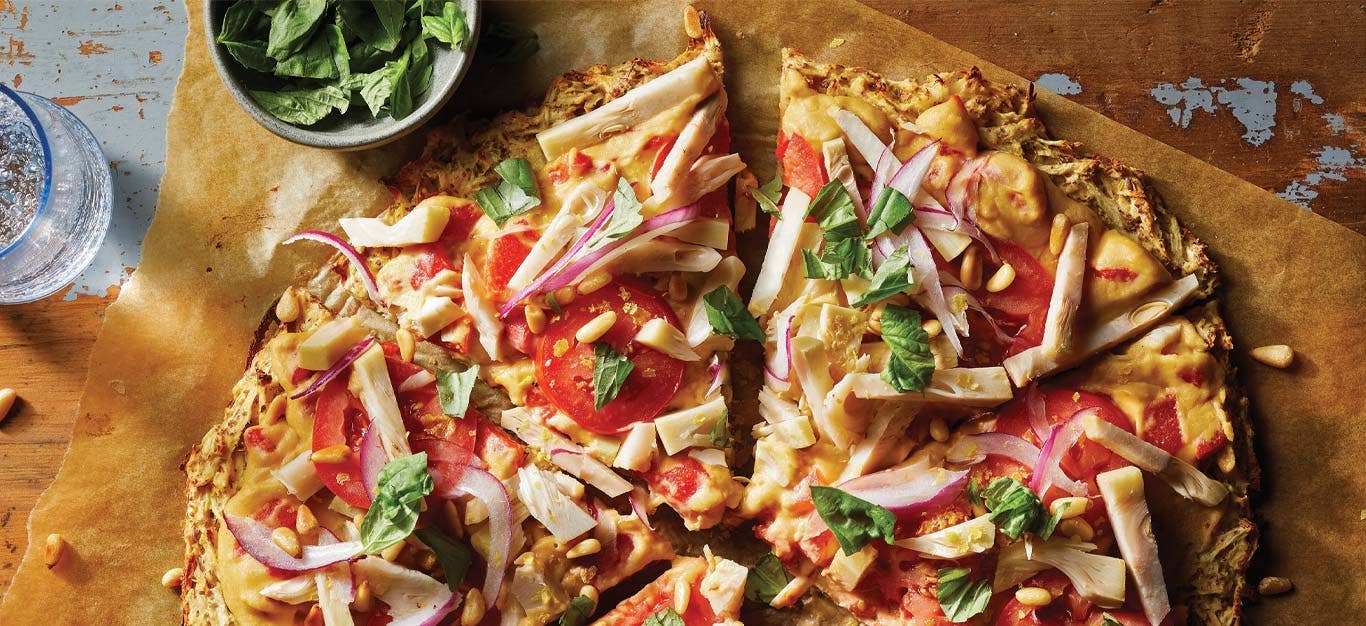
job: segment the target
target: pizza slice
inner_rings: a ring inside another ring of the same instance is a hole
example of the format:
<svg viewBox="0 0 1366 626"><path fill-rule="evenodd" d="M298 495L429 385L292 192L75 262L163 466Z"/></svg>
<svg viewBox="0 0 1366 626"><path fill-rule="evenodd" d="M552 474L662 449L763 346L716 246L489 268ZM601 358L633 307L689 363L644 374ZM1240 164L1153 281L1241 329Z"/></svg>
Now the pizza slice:
<svg viewBox="0 0 1366 626"><path fill-rule="evenodd" d="M426 349L406 360L392 339L395 326L363 309L341 318L304 290L292 289L284 295L296 302L298 317L278 325L257 350L225 416L195 448L185 466L189 478L183 611L186 624L327 624L485 622L548 624L578 596L608 589L657 560L671 557L675 549L634 514L620 515L576 478L545 462L487 418L477 405L486 404L442 350Z"/></svg>
<svg viewBox="0 0 1366 626"><path fill-rule="evenodd" d="M749 571L746 567L728 559L714 555L708 546L701 557L678 557L668 570L631 597L621 602L594 622L593 626L641 626L645 624L682 624L686 626L709 626L713 625L740 626L739 616Z"/></svg>
<svg viewBox="0 0 1366 626"><path fill-rule="evenodd" d="M728 184L746 165L731 151L719 45L704 14L688 9L684 20L692 45L673 61L635 60L617 67L597 66L556 79L539 108L502 115L468 132L456 124L433 132L421 159L403 168L391 182L397 204L379 218L346 218L340 223L354 251L333 264L345 277L346 294L397 322L403 346L429 342L478 367L480 384L499 389L514 405L495 419L558 466L612 499L629 495L643 511L666 503L692 529L714 526L741 492L729 466L728 352L736 339L762 335L734 292L745 269L735 252Z"/></svg>
<svg viewBox="0 0 1366 626"><path fill-rule="evenodd" d="M1096 477L1104 469L1125 470L1111 508L1138 507L1130 467L1166 468L1155 454L1140 463L1098 445L1082 430L1085 414L1100 414L1132 444L1216 473L1235 488L1255 473L1225 371L1208 363L1227 335L1174 333L1169 319L1188 302L1211 293L1217 277L1203 245L1162 211L1161 201L1136 171L1083 153L1079 145L1050 139L1033 111L1031 93L987 82L975 71L940 74L921 82L891 81L867 70L815 63L790 50L784 53L778 159L786 193L775 184L757 193L774 218L768 249L749 306L766 327L766 366L751 478L740 509L794 577L772 603L793 604L815 583L862 621L947 623L980 614L999 615L1004 600L983 580L1006 549L1053 536L1054 527L1012 527L1009 516L974 510L999 475L979 475L997 458L948 447L974 428L1024 459L1030 449L1074 455L1096 450L1094 464L1037 470L1073 491L1036 483L1031 462L988 494L1037 512L1061 497L1087 496L1092 515L1107 511ZM1188 610L1237 615L1244 557L1198 583L1228 594L1182 597ZM1103 565L1122 590L1126 567L1146 564L1144 586L1153 587L1152 558L1113 554L1113 534L1087 549L1068 544L1086 563ZM1163 349L1188 352L1202 369L1181 374L1161 358L1101 356L1118 347L1148 356L1150 337L1185 338ZM1223 545L1246 556L1254 546L1244 500L1237 500ZM1066 371L1082 363L1118 363L1108 379L1074 380ZM1164 544L1188 564L1213 546L1176 537ZM1025 406L1030 430L997 436L992 424L1013 424ZM1095 606L1135 608L1121 592L1119 597L1080 596ZM1064 623L1101 623L1103 616L1074 607ZM1209 499L1196 501L1197 511L1222 511ZM1172 588L1189 592L1189 577Z"/></svg>

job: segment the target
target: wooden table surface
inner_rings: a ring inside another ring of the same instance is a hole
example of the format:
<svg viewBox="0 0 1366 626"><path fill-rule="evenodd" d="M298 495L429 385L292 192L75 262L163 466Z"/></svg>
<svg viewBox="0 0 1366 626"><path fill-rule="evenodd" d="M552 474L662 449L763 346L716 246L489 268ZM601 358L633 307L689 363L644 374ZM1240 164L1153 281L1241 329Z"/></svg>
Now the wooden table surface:
<svg viewBox="0 0 1366 626"><path fill-rule="evenodd" d="M1160 0L1108 3L1072 0L1043 9L1003 0L984 2L867 0L875 8L1051 88L1106 115L1361 232L1366 228L1366 3L1313 0L1191 3ZM29 511L57 470L70 435L90 351L115 288L104 297L82 296L67 300L60 295L32 304L0 308L0 387L15 387L22 400L0 428L0 591L6 589L26 545L26 522ZM15 38L7 29L31 18L29 8L11 0L0 0L0 35L9 35L9 52L0 46L0 79L6 64L16 67ZM173 79L176 66L144 50ZM56 19L35 9L31 20ZM184 23L179 6L166 15ZM30 74L39 68L19 62Z"/></svg>

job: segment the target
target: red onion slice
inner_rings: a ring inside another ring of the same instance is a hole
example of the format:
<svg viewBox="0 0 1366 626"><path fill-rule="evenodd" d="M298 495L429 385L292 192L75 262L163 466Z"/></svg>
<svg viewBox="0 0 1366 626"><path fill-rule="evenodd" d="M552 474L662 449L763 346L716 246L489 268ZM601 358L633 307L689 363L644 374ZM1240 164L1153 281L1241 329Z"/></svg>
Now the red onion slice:
<svg viewBox="0 0 1366 626"><path fill-rule="evenodd" d="M866 475L840 483L837 487L850 494L881 506L898 515L911 514L922 511L956 497L966 484L969 474L967 470L958 471L933 469L918 464Z"/></svg>
<svg viewBox="0 0 1366 626"><path fill-rule="evenodd" d="M343 239L335 235L326 232L314 230L307 230L296 234L284 240L282 244L286 245L303 240L308 240L323 243L336 249L350 262L360 276L370 298L381 307L389 306L381 297L375 277L356 249Z"/></svg>
<svg viewBox="0 0 1366 626"><path fill-rule="evenodd" d="M903 234L901 238L907 245L912 265L912 272L916 282L924 285L924 292L929 300L929 308L942 325L944 333L958 355L962 356L963 352L954 315L948 306L939 277L939 273L928 243L918 228L912 223ZM885 241L888 239L880 236L878 241Z"/></svg>
<svg viewBox="0 0 1366 626"><path fill-rule="evenodd" d="M867 207L856 207L859 218L866 224L869 213L883 190L887 185L888 178L903 166L896 158L890 145L884 147L876 160L874 167L874 174L870 187L869 194L866 200Z"/></svg>
<svg viewBox="0 0 1366 626"><path fill-rule="evenodd" d="M433 373L427 370L423 369L403 380L395 390L396 393L404 393L425 387L435 382L435 377Z"/></svg>
<svg viewBox="0 0 1366 626"><path fill-rule="evenodd" d="M793 305L779 314L775 329L775 336L778 346L775 362L770 365L766 364L765 374L781 384L772 385L785 391L790 384L790 377L792 365L792 326L795 316L796 302Z"/></svg>
<svg viewBox="0 0 1366 626"><path fill-rule="evenodd" d="M1041 449L1039 460L1035 465L1028 486L1042 498L1053 484L1074 496L1085 496L1089 494L1086 484L1069 478L1059 466L1064 455L1073 447L1084 432L1083 420L1086 415L1098 413L1095 408L1078 410L1065 422L1053 426Z"/></svg>
<svg viewBox="0 0 1366 626"><path fill-rule="evenodd" d="M1022 438L1007 433L995 432L964 436L951 447L947 454L948 458L956 462L978 463L988 455L995 455L1005 457L1031 468L1035 467L1040 457L1040 449Z"/></svg>
<svg viewBox="0 0 1366 626"><path fill-rule="evenodd" d="M1037 384L1031 384L1026 392L1025 397L1026 408L1032 430L1041 443L1047 440L1051 429L1046 416L1046 406Z"/></svg>
<svg viewBox="0 0 1366 626"><path fill-rule="evenodd" d="M644 523L647 528L653 532L654 528L651 522L643 500L644 496L640 490L633 490L628 498L632 510L639 519Z"/></svg>
<svg viewBox="0 0 1366 626"><path fill-rule="evenodd" d="M719 355L713 355L709 368L712 378L711 382L705 393L705 397L710 398L720 391L723 381L723 370Z"/></svg>
<svg viewBox="0 0 1366 626"><path fill-rule="evenodd" d="M907 162L900 167L887 183L887 186L892 188L903 194L908 200L913 202L919 193L922 184L933 162L934 157L939 153L939 141L935 141L919 149Z"/></svg>
<svg viewBox="0 0 1366 626"><path fill-rule="evenodd" d="M553 290L553 288L545 289L544 285L562 271L566 265L570 263L578 253L594 236L610 218L615 209L614 197L604 205L596 218L580 239L573 244L556 262L518 292L506 303L499 309L499 317L503 319L523 301L530 296L547 291Z"/></svg>
<svg viewBox="0 0 1366 626"><path fill-rule="evenodd" d="M513 524L511 499L503 483L491 473L471 465L436 464L428 467L436 486L434 494L447 500L469 495L483 502L489 511L490 550L485 577L481 591L487 606L495 606L510 561L513 536Z"/></svg>
<svg viewBox="0 0 1366 626"><path fill-rule="evenodd" d="M375 341L373 337L367 337L347 351L341 358L330 367L319 375L306 387L296 391L290 395L290 399L300 399L310 396L320 390L328 383L334 379L357 359L366 352Z"/></svg>
<svg viewBox="0 0 1366 626"><path fill-rule="evenodd" d="M244 551L262 564L275 569L294 572L310 571L352 559L360 554L362 544L357 541L334 543L328 545L304 546L300 558L293 557L275 545L271 537L273 529L264 523L249 517L224 514L224 523Z"/></svg>
<svg viewBox="0 0 1366 626"><path fill-rule="evenodd" d="M673 231L687 223L697 219L701 213L701 206L696 202L656 216L645 221L629 236L615 240L571 263L541 286L542 291L552 291L571 284L583 276L592 272L613 260L626 251L628 244L638 243L642 244Z"/></svg>

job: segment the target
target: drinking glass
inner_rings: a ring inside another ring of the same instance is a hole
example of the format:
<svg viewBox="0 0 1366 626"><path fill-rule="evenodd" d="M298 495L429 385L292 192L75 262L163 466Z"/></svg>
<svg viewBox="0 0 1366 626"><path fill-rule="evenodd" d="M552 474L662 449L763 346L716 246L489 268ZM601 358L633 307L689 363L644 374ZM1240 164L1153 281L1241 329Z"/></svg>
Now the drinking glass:
<svg viewBox="0 0 1366 626"><path fill-rule="evenodd" d="M112 180L110 168L93 134L72 112L44 97L15 91L0 83L0 305L33 302L63 288L91 263L107 232L112 212Z"/></svg>

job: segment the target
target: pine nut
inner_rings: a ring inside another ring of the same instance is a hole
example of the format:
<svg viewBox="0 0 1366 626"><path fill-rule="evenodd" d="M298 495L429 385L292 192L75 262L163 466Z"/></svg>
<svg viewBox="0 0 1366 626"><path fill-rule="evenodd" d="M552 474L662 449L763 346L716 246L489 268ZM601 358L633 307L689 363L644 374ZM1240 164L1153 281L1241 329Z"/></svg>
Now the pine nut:
<svg viewBox="0 0 1366 626"><path fill-rule="evenodd" d="M1282 577L1264 577L1258 584L1258 592L1262 595L1269 596L1282 594L1293 590L1293 583L1290 578Z"/></svg>
<svg viewBox="0 0 1366 626"><path fill-rule="evenodd" d="M248 591L243 594L243 599L248 606L259 611L268 612L278 610L283 604L266 597L255 591Z"/></svg>
<svg viewBox="0 0 1366 626"><path fill-rule="evenodd" d="M335 444L312 452L310 456L311 460L317 463L341 463L347 460L351 454L350 448L345 444Z"/></svg>
<svg viewBox="0 0 1366 626"><path fill-rule="evenodd" d="M599 592L597 588L592 585L585 585L579 590L579 595L586 597L596 605L599 598Z"/></svg>
<svg viewBox="0 0 1366 626"><path fill-rule="evenodd" d="M461 513L453 500L444 500L442 505L443 513L447 526L448 532L455 538L460 538L464 536L464 526Z"/></svg>
<svg viewBox="0 0 1366 626"><path fill-rule="evenodd" d="M296 514L296 521L295 528L299 535L306 535L312 532L318 528L318 520L311 510L307 505L301 505Z"/></svg>
<svg viewBox="0 0 1366 626"><path fill-rule="evenodd" d="M68 545L65 539L59 534L54 533L47 536L44 548L44 562L49 569L54 568L62 559L68 549Z"/></svg>
<svg viewBox="0 0 1366 626"><path fill-rule="evenodd" d="M570 559L574 559L598 553L602 547L601 542L595 538L588 538L580 542L572 548L566 553L566 557Z"/></svg>
<svg viewBox="0 0 1366 626"><path fill-rule="evenodd" d="M166 571L161 578L161 584L168 589L179 588L182 584L184 573L183 568L177 567Z"/></svg>
<svg viewBox="0 0 1366 626"><path fill-rule="evenodd" d="M425 571L430 572L434 572L437 565L437 560L436 555L432 552L424 552L421 557L420 568Z"/></svg>
<svg viewBox="0 0 1366 626"><path fill-rule="evenodd" d="M556 304L561 307L565 307L572 303L577 293L573 286L565 286L553 292L554 299Z"/></svg>
<svg viewBox="0 0 1366 626"><path fill-rule="evenodd" d="M464 524L468 526L484 522L489 518L489 512L486 505L481 501L472 499L464 504Z"/></svg>
<svg viewBox="0 0 1366 626"><path fill-rule="evenodd" d="M1058 511L1066 505L1066 509L1060 514L1060 519L1063 520L1074 518L1079 516L1086 512L1090 501L1087 498L1074 496L1058 498L1051 503L1049 508L1051 514L1059 515Z"/></svg>
<svg viewBox="0 0 1366 626"><path fill-rule="evenodd" d="M475 589L471 589L467 592L460 618L460 622L461 626L473 626L479 623L483 620L486 610L485 601L479 590Z"/></svg>
<svg viewBox="0 0 1366 626"><path fill-rule="evenodd" d="M275 309L275 315L280 322L286 324L291 323L297 320L301 312L301 307L298 299L295 295L292 290L286 290L277 302Z"/></svg>
<svg viewBox="0 0 1366 626"><path fill-rule="evenodd" d="M934 417L929 424L929 433L932 439L941 443L948 441L950 435L948 426L942 417Z"/></svg>
<svg viewBox="0 0 1366 626"><path fill-rule="evenodd" d="M685 34L691 39L700 39L705 34L703 30L700 16L696 8L691 5L687 5L685 11Z"/></svg>
<svg viewBox="0 0 1366 626"><path fill-rule="evenodd" d="M381 551L380 556L387 561L392 562L396 562L402 555L407 545L405 542L401 541Z"/></svg>
<svg viewBox="0 0 1366 626"><path fill-rule="evenodd" d="M937 319L930 319L922 322L922 329L925 330L929 338L933 338L939 335L943 329L942 323Z"/></svg>
<svg viewBox="0 0 1366 626"><path fill-rule="evenodd" d="M960 267L960 279L964 287L970 291L978 289L981 285L982 277L982 270L979 258L978 247L974 245L969 247L963 255Z"/></svg>
<svg viewBox="0 0 1366 626"><path fill-rule="evenodd" d="M264 426L270 426L276 424L286 413L288 397L283 393L274 397L268 406L266 411L257 422Z"/></svg>
<svg viewBox="0 0 1366 626"><path fill-rule="evenodd" d="M1002 264L987 282L986 287L987 291L993 293L997 293L1006 289L1012 284L1016 277L1016 272L1012 265L1006 261Z"/></svg>
<svg viewBox="0 0 1366 626"><path fill-rule="evenodd" d="M575 337L577 341L583 344L589 344L595 342L603 337L615 324L617 320L617 313L611 309L600 314L585 324L576 332Z"/></svg>
<svg viewBox="0 0 1366 626"><path fill-rule="evenodd" d="M293 529L286 527L278 527L272 531L271 536L273 543L282 550L295 558L300 558L302 549L298 535Z"/></svg>
<svg viewBox="0 0 1366 626"><path fill-rule="evenodd" d="M1059 213L1054 216L1051 226L1049 241L1049 250L1052 255L1056 256L1061 254L1066 238L1071 226L1070 221L1066 215Z"/></svg>
<svg viewBox="0 0 1366 626"><path fill-rule="evenodd" d="M1074 517L1060 521L1057 527L1057 531L1069 538L1081 541L1089 541L1094 538L1094 531L1089 523L1083 519Z"/></svg>
<svg viewBox="0 0 1366 626"><path fill-rule="evenodd" d="M612 280L612 276L607 272L603 270L598 270L591 273L579 282L576 291L582 295L588 295L600 289L608 284Z"/></svg>
<svg viewBox="0 0 1366 626"><path fill-rule="evenodd" d="M1257 347L1251 351L1252 358L1259 362L1272 367L1283 369L1289 367L1292 363L1294 359L1294 352L1288 345L1280 344Z"/></svg>
<svg viewBox="0 0 1366 626"><path fill-rule="evenodd" d="M1025 605L1035 607L1045 606L1051 603L1053 599L1052 595L1048 590L1038 587L1024 587L1016 591L1015 596L1016 600Z"/></svg>
<svg viewBox="0 0 1366 626"><path fill-rule="evenodd" d="M873 310L869 313L868 320L869 329L874 333L881 334L881 319L885 310L885 304L880 303L874 306Z"/></svg>
<svg viewBox="0 0 1366 626"><path fill-rule="evenodd" d="M539 334L545 331L547 320L544 310L541 307L531 303L527 303L524 308L528 329L532 334Z"/></svg>
<svg viewBox="0 0 1366 626"><path fill-rule="evenodd" d="M12 410L16 402L17 394L15 390L10 388L0 389L0 423L4 420Z"/></svg>
<svg viewBox="0 0 1366 626"><path fill-rule="evenodd" d="M681 615L686 613L690 602L691 588L691 581L686 578L681 577L674 582L672 605L675 611Z"/></svg>
<svg viewBox="0 0 1366 626"><path fill-rule="evenodd" d="M405 362L411 363L416 349L416 340L412 332L405 328L400 328L396 333L396 342L399 349L400 358Z"/></svg>
<svg viewBox="0 0 1366 626"><path fill-rule="evenodd" d="M356 612L363 613L370 613L374 608L374 601L372 590L368 580L361 580L357 585L352 606Z"/></svg>

